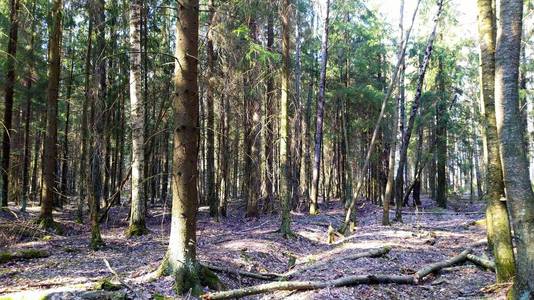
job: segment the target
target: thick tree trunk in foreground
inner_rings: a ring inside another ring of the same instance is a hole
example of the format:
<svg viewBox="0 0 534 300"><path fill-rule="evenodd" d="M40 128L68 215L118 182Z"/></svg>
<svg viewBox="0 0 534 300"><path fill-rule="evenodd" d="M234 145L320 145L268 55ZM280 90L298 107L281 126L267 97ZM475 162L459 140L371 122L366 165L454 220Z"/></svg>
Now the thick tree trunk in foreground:
<svg viewBox="0 0 534 300"><path fill-rule="evenodd" d="M2 189L0 203L0 207L7 207L9 194L9 174L10 154L12 134L12 120L15 76L15 67L17 47L18 31L18 25L19 21L18 16L19 4L19 0L10 0L10 25L8 46L7 53L7 73L5 85L5 95L3 127L2 162L1 177L2 175Z"/></svg>
<svg viewBox="0 0 534 300"><path fill-rule="evenodd" d="M130 98L130 123L132 130L132 152L131 175L131 205L128 235L142 235L147 232L145 221L146 209L146 203L143 196L145 184L143 182L143 171L145 162L144 157L144 140L145 118L145 110L141 95L141 46L140 39L142 2L139 0L133 0L130 5L130 31L129 35L130 49L130 72L129 76Z"/></svg>
<svg viewBox="0 0 534 300"><path fill-rule="evenodd" d="M503 174L506 191L506 196L511 208L512 222L516 240L516 274L514 278L513 299L529 299L534 297L534 282L531 277L534 272L534 195L529 177L529 165L523 145L523 134L520 122L520 113L518 109L518 82L520 47L521 40L523 0L500 0L497 11L499 12L495 58L495 99L497 128L499 138L503 169Z"/></svg>
<svg viewBox="0 0 534 300"><path fill-rule="evenodd" d="M41 224L45 228L49 228L54 226L54 222L52 216L52 211L54 200L56 196L57 182L55 174L57 158L57 139L58 103L60 76L61 67L60 63L61 53L62 25L62 0L55 0L53 4L52 13L52 33L50 37L49 48L49 56L48 73L49 75L47 97L47 120L46 135L44 143L43 168L44 183L43 188L43 197L39 219Z"/></svg>
<svg viewBox="0 0 534 300"><path fill-rule="evenodd" d="M495 25L492 0L477 0L479 15L478 20L479 26L481 88L482 112L485 118L485 125L483 129L483 138L486 155L485 159L486 171L487 206L486 211L487 233L488 242L493 251L496 263L497 282L506 282L512 279L515 273L513 248L506 202L500 200L504 193L504 187L495 114L495 55Z"/></svg>
<svg viewBox="0 0 534 300"><path fill-rule="evenodd" d="M290 141L288 141L289 124L288 107L289 103L290 67L290 37L291 25L290 21L291 15L291 5L290 0L284 0L281 10L282 36L282 58L283 62L282 69L281 87L280 110L280 146L279 150L281 171L282 173L280 185L280 197L282 212L282 219L280 231L286 237L291 234L291 226L290 228L291 218L290 213L291 207L290 203L291 199L290 189L291 185L290 154Z"/></svg>
<svg viewBox="0 0 534 300"><path fill-rule="evenodd" d="M330 0L327 0L326 7L326 13L324 23L324 29L322 45L321 66L317 107L315 141L314 156L312 173L311 194L309 212L311 215L318 214L318 199L320 178L319 174L321 167L321 152L323 140L323 132L324 110L325 99L326 79L326 73L328 57L328 46L329 24Z"/></svg>
<svg viewBox="0 0 534 300"><path fill-rule="evenodd" d="M178 21L176 25L176 31L177 39L175 55L176 59L174 80L175 89L173 101L174 120L173 139L172 192L172 212L171 229L168 249L160 269L165 274L172 274L175 278L175 287L178 292L183 293L192 290L193 294L197 294L201 291L199 267L196 257L196 218L198 203L197 183L198 177L197 164L198 160L199 140L198 118L199 114L199 98L197 77L198 73L198 45L199 5L198 0L183 0L178 3Z"/></svg>

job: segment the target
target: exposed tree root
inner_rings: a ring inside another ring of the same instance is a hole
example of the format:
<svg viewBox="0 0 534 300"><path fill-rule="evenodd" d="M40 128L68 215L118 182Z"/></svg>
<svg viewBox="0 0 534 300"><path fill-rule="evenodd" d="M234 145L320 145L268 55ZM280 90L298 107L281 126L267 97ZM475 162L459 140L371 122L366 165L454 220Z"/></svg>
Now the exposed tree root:
<svg viewBox="0 0 534 300"><path fill-rule="evenodd" d="M291 290L298 291L320 289L328 287L332 287L351 286L361 284L388 284L392 283L401 284L418 284L427 276L432 273L438 272L442 269L448 267L465 262L468 258L467 257L473 248L468 248L452 258L425 266L419 270L413 275L394 275L376 274L348 276L333 280L325 281L287 281L275 282L253 286L226 291L203 294L202 299L224 299L237 298L252 295L275 291L286 290ZM330 264L332 260L320 264ZM385 247L381 250L387 249L386 254L389 249ZM375 249L376 253L381 249Z"/></svg>

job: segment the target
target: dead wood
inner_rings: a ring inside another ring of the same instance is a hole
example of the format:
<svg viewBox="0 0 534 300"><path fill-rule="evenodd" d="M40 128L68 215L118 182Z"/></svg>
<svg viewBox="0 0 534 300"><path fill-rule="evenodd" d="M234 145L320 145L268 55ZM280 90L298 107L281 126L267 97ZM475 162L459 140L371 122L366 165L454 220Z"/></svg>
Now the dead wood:
<svg viewBox="0 0 534 300"><path fill-rule="evenodd" d="M386 254L391 250L391 246L385 246L380 248L367 251L346 256L343 256L328 260L323 261L319 261L315 263L302 267L303 268L294 269L284 274L285 278L290 278L298 274L312 269L316 269L327 266L340 261L347 260L354 260L366 257L378 257L382 256Z"/></svg>
<svg viewBox="0 0 534 300"><path fill-rule="evenodd" d="M413 284L414 280L413 276L395 275L389 275L379 274L377 275L359 275L343 277L338 279L327 281L291 281L275 282L221 292L204 294L201 299L225 299L236 298L274 291L287 290L293 290L297 291L319 289L330 287L334 287L349 286L361 284L385 284L389 283L406 284Z"/></svg>
<svg viewBox="0 0 534 300"><path fill-rule="evenodd" d="M273 281L274 280L280 280L284 278L284 274L268 273L257 273L245 271L234 268L219 266L202 263L203 266L211 270L211 271L227 273L228 274L232 274L244 277L248 277L256 279Z"/></svg>
<svg viewBox="0 0 534 300"><path fill-rule="evenodd" d="M202 299L225 299L236 298L264 293L268 292L286 290L298 291L320 289L331 287L351 286L361 284L388 284L392 283L401 284L418 284L427 276L432 273L438 272L444 268L452 266L466 261L468 256L472 249L468 248L452 258L427 265L423 267L413 275L394 275L376 274L347 276L333 280L325 281L280 281L221 292L203 294ZM322 265L330 264L334 260L330 260L319 264ZM374 250L375 251L386 248L386 247ZM317 263L311 266L317 267Z"/></svg>
<svg viewBox="0 0 534 300"><path fill-rule="evenodd" d="M466 258L471 262L487 270L491 270L491 271L495 272L495 264L493 261L477 256L472 254L468 254Z"/></svg>

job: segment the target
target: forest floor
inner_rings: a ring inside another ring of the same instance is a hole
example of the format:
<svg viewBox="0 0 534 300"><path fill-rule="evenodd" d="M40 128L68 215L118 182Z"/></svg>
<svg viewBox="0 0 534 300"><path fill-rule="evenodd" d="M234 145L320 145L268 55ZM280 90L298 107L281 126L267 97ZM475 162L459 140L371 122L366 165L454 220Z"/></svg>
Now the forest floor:
<svg viewBox="0 0 534 300"><path fill-rule="evenodd" d="M360 201L358 211L359 223L354 233L329 245L326 240L328 223L336 227L342 222L343 206L338 200L321 205L321 214L312 217L304 213L293 213L292 227L296 238L284 239L276 230L279 225L279 215L263 215L256 219L245 219L239 209L230 210L230 217L217 222L209 218L205 209L199 213L198 228L198 256L202 262L254 272L287 272L291 262L296 260L295 269L313 261L323 261L389 245L393 248L388 254L380 257L335 262L297 274L293 279L326 281L348 275L383 274L399 275L412 274L424 265L450 258L485 237L485 229L473 223L483 217L483 202L451 199L448 210L438 209L430 199L424 197L421 211L430 213L414 214L414 207L404 208L404 223L395 223L391 226L381 226L382 208L368 202ZM148 223L150 234L129 239L125 237L127 207L111 208L109 220L102 226L102 236L107 246L98 252L88 249L89 225L73 223L74 209L55 213L55 217L65 228L64 236L50 235L36 230L13 232L6 232L10 222L19 222L35 218L39 208L32 206L27 214L21 214L13 207L13 213L2 212L0 216L0 230L0 251L16 251L29 248L46 250L51 256L45 258L0 262L0 296L9 294L28 295L29 290L38 295L53 292L54 299L78 299L80 291L94 289L96 283L112 275L104 263L104 258L128 285L137 291L138 297L150 299L157 295L173 297L172 278L164 277L148 284L139 279L158 267L167 247L170 217L168 208L151 208ZM494 274L469 263L444 269L438 275L431 275L417 285L361 285L300 292L277 292L249 297L253 299L492 299L505 297L503 289L494 288ZM226 288L235 288L258 284L265 281L218 273ZM485 245L479 245L472 251L478 256L488 255ZM133 292L123 289L133 298Z"/></svg>

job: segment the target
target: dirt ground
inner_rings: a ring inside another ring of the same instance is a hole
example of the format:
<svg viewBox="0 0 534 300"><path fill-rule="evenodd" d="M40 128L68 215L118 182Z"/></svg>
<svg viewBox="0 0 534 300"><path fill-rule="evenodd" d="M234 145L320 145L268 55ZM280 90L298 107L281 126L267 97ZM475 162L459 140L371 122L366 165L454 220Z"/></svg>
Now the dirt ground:
<svg viewBox="0 0 534 300"><path fill-rule="evenodd" d="M333 244L326 243L327 224L337 227L341 223L343 212L342 203L335 201L321 205L321 213L315 217L302 213L292 213L292 228L297 237L287 240L275 232L279 224L279 215L264 215L256 219L245 219L240 210L230 210L230 216L218 222L210 219L203 208L199 214L198 229L198 256L201 262L255 272L286 272L296 258L294 269L311 262L327 260L389 245L393 248L386 256L346 260L300 273L293 279L324 281L350 275L380 274L402 275L411 274L424 265L452 257L470 245L485 238L485 229L472 223L483 218L483 203L464 200L451 201L448 210L437 209L429 198L424 198L420 214L415 214L413 207L404 208L404 223L395 223L391 226L381 226L382 209L368 202L360 202L358 211L359 225L351 235ZM57 299L78 299L81 291L94 289L97 282L112 275L104 263L105 258L125 282L137 292L138 298L176 297L172 289L172 278L166 277L148 283L141 279L156 269L166 250L170 217L168 208L151 208L148 223L150 234L130 239L125 238L127 207L112 208L109 219L102 227L102 235L107 247L98 252L88 249L89 225L74 223L74 211L67 209L54 215L65 229L64 236L53 235L31 229L8 230L10 222L23 223L36 217L38 207L30 207L29 212L21 215L13 206L13 213L3 212L0 216L0 251L14 251L33 248L46 250L51 255L45 258L11 261L0 265L0 296L13 295L41 295L48 294ZM494 288L494 274L468 263L444 269L438 275L431 275L418 285L387 284L383 285L361 285L302 292L278 292L248 297L255 299L504 299L505 288ZM235 288L264 283L260 280L218 273L226 288ZM490 257L484 246L476 246L473 252L478 255ZM125 287L124 291L133 299L135 294Z"/></svg>

